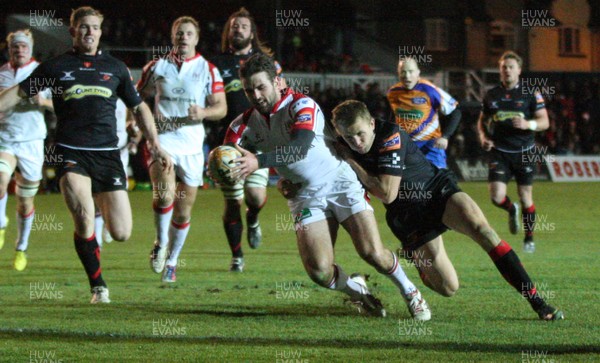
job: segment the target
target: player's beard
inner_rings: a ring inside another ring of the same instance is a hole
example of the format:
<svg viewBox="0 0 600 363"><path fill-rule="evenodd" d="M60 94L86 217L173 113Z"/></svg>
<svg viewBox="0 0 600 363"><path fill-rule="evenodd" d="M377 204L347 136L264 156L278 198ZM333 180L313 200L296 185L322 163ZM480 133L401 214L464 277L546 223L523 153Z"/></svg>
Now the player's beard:
<svg viewBox="0 0 600 363"><path fill-rule="evenodd" d="M245 48L251 43L252 39L249 37L245 38L233 36L231 40L231 45L233 49L237 50L241 50Z"/></svg>

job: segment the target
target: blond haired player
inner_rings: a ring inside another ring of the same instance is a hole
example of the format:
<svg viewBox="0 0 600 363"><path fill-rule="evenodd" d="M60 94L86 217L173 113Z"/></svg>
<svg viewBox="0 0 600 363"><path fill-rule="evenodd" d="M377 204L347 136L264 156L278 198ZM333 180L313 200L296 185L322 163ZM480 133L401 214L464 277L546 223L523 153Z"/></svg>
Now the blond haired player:
<svg viewBox="0 0 600 363"><path fill-rule="evenodd" d="M178 259L190 228L192 208L195 202L198 186L203 185L204 160L203 146L205 135L203 121L218 121L226 115L227 108L222 79L218 69L195 50L200 38L200 29L196 19L184 15L173 22L171 33L173 51L167 56L151 62L145 66L141 79L137 87L145 98L154 95L155 107L154 114L157 122L161 146L170 154L175 166L174 170L166 171L158 164L152 163L148 166L153 185L153 206L155 219L156 237L150 256L151 269L157 273L162 273L162 281L168 283L176 282L176 271Z"/></svg>
<svg viewBox="0 0 600 363"><path fill-rule="evenodd" d="M69 29L74 49L40 64L24 81L0 93L0 112L5 112L19 103L22 99L34 97L48 85L52 85L53 101L57 118L55 156L60 161L57 170L61 192L74 221L74 245L88 278L92 295L91 303L110 303L109 291L103 278L100 263L100 252L94 231L95 201L101 210L109 232L115 240L125 241L131 236L132 222L131 206L127 195L125 175L117 147L116 121L115 112L117 99L121 98L137 117L138 125L144 132L152 158L158 161L166 171L173 169L170 157L162 150L158 141L151 112L147 105L142 101L134 86L130 73L124 63L105 53L99 48L103 15L96 9L85 6L72 10Z"/></svg>
<svg viewBox="0 0 600 363"><path fill-rule="evenodd" d="M13 173L17 166L15 193L17 197L17 232L16 251L13 266L18 271L24 270L27 265L27 257L26 253L35 213L34 198L38 190L42 176L42 168L44 160L44 140L46 136L46 126L44 118L44 110L53 110L50 91L47 90L28 100L23 100L16 106L7 112L0 114L0 250L4 244L6 226L8 221L6 216L7 188ZM32 56L34 41L30 30L18 30L7 35L7 43L9 47L9 62L0 67L0 90L14 86L29 76L39 64Z"/></svg>

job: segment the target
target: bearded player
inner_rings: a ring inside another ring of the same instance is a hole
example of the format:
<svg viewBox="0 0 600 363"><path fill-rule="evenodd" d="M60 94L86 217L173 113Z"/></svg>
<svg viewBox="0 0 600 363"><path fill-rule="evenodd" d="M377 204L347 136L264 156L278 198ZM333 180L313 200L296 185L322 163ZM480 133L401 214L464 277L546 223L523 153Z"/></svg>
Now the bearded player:
<svg viewBox="0 0 600 363"><path fill-rule="evenodd" d="M372 208L365 198L364 190L350 166L333 155L326 143L327 133L323 113L315 101L288 88L282 92L280 82L273 59L263 54L255 54L242 65L240 73L245 93L253 106L231 124L226 140L233 142L239 141L243 148L236 145L243 156L235 160L238 165L232 171L232 178L245 178L259 168L274 167L280 175L294 183L302 183L296 196L288 201L289 210L295 218L297 244L304 267L311 279L322 287L343 292L349 295L351 300L372 315L385 316L385 310L379 301L371 295L363 278L359 276L348 276L334 261L334 246L340 224L349 234L359 255L380 273L390 279L398 288L413 317L419 320L430 320L431 314L428 307L420 292L406 276L395 255L382 244Z"/></svg>
<svg viewBox="0 0 600 363"><path fill-rule="evenodd" d="M210 137L218 139L211 145L211 149L222 143L230 122L247 109L250 105L244 94L238 72L241 65L252 55L256 53L261 53L272 56L273 52L260 40L254 17L243 7L230 16L225 25L222 36L221 54L213 58L213 62L221 72L223 79L227 103L227 115L220 122ZM225 207L223 215L223 225L232 255L230 271L235 272L242 272L245 266L243 250L241 244L243 224L240 212L243 198L247 206L246 215L247 239L250 247L254 249L258 248L262 241L262 233L258 217L259 213L264 206L267 198L266 191L269 175L269 168L262 168L249 175L243 182L239 182L233 185L220 185L225 199ZM278 67L278 75L282 71Z"/></svg>

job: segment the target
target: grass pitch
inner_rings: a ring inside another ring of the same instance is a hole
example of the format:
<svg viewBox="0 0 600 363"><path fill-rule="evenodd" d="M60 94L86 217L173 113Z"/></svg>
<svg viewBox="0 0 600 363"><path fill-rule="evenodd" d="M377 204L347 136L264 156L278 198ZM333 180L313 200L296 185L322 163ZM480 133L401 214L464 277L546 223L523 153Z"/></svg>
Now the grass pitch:
<svg viewBox="0 0 600 363"><path fill-rule="evenodd" d="M490 204L485 183L464 183L460 186L477 201L498 233L514 247L531 276L550 303L563 309L567 319L559 322L540 322L524 299L502 279L488 256L474 243L454 232L444 234L446 248L462 283L455 298L443 298L422 285L415 269L403 262L406 272L422 291L434 314L430 323L414 323L394 286L357 256L346 233L340 232L336 248L336 260L349 272L370 273L369 287L383 302L389 314L385 319L361 317L343 301L343 295L316 286L305 274L297 252L292 224L284 199L273 189L269 189L269 200L261 215L264 240L260 250L249 250L244 236L246 270L240 274L228 273L230 256L221 223L222 201L219 190L204 190L199 193L187 242L182 252L176 285L164 287L158 275L150 272L148 257L154 235L150 192L134 192L130 194L134 216L134 229L130 242L107 244L102 253L103 275L109 286L112 304L91 306L88 282L73 247L73 225L60 195L39 195L36 200L36 220L28 253L30 265L21 273L12 270L13 243L16 233L14 216L8 228L5 247L0 252L0 362L401 362L567 362L600 361L599 295L600 209L597 198L600 184L585 183L571 184L536 183L534 197L538 212L537 253L522 254L522 236L509 235L506 214ZM399 245L385 224L381 203L373 200L383 240L393 250ZM9 198L8 215L14 215L14 197ZM510 196L516 200L515 186L510 184Z"/></svg>

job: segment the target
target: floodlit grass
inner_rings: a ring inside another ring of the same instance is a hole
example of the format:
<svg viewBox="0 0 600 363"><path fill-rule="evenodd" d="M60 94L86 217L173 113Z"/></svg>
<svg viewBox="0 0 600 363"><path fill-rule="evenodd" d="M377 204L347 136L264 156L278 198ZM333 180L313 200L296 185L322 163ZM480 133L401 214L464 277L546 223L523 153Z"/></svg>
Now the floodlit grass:
<svg viewBox="0 0 600 363"><path fill-rule="evenodd" d="M473 196L499 234L513 245L536 284L550 303L564 309L566 320L558 322L541 322L523 298L503 280L486 254L474 243L452 231L444 235L447 250L460 278L461 288L454 298L444 298L423 286L415 269L403 262L407 274L420 287L433 312L432 322L414 323L394 286L357 256L346 233L340 232L336 248L336 260L348 272L367 272L371 289L385 304L389 317L381 319L358 316L355 310L344 303L343 295L316 286L305 274L297 252L295 238L285 202L274 189L269 189L269 201L261 215L264 240L259 250L250 250L244 238L246 269L242 274L228 273L230 255L221 225L222 200L219 190L200 190L192 221L191 230L181 256L177 283L166 288L149 268L148 257L154 235L150 192L131 192L135 228L130 242L107 244L102 253L103 275L109 286L112 304L91 306L88 283L73 246L73 225L60 195L39 195L36 200L36 231L32 231L27 270L20 273L12 270L12 243L17 233L13 217L7 231L5 247L0 252L0 362L312 362L481 362L576 362L600 360L598 300L600 213L598 198L600 184L566 184L536 183L534 193L540 231L536 235L536 254L522 254L522 236L509 235L506 213L490 205L486 183L462 183L462 188ZM399 244L387 228L380 203L373 201L384 243L395 251ZM9 198L8 215L14 215L14 197ZM515 186L510 184L511 198L516 199Z"/></svg>

